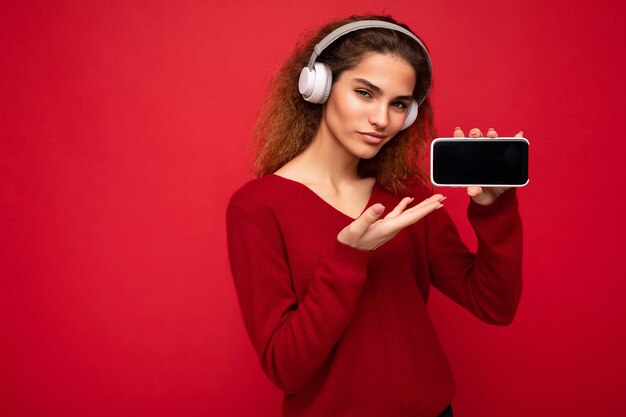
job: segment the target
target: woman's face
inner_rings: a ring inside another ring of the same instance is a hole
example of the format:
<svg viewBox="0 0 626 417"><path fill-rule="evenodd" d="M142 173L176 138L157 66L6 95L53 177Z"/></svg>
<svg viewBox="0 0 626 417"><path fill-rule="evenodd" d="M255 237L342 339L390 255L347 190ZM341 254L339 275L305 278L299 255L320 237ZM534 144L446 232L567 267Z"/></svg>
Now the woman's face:
<svg viewBox="0 0 626 417"><path fill-rule="evenodd" d="M404 122L415 84L415 72L408 62L398 56L378 53L367 53L357 66L342 73L333 83L331 93L322 118L322 129L326 130L333 139L355 156L365 159L373 158L384 145L398 133Z"/></svg>

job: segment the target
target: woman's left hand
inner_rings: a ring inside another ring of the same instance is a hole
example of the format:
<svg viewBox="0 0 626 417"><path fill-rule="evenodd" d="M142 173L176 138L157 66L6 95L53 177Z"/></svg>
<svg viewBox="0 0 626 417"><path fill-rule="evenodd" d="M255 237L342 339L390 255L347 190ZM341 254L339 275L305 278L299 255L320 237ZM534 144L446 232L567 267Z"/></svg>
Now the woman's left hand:
<svg viewBox="0 0 626 417"><path fill-rule="evenodd" d="M491 187L469 186L467 192L474 202L481 205L488 205L492 203L503 193L511 187ZM469 138L479 138L483 137L483 133L479 128L474 128L469 131ZM457 127L453 133L453 137L458 138L463 138L465 135L461 128ZM490 128L487 133L486 137L491 138L495 138L498 136L496 131L492 128ZM514 135L514 137L523 137L523 132L521 131Z"/></svg>

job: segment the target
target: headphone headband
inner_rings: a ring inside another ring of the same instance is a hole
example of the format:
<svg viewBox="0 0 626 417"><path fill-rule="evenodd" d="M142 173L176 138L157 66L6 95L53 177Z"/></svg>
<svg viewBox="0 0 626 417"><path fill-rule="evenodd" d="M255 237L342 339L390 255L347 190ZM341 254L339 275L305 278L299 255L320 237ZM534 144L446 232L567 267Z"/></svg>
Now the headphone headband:
<svg viewBox="0 0 626 417"><path fill-rule="evenodd" d="M429 74L432 81L432 64L427 50L424 44L410 31L396 24L390 22L379 20L363 20L350 23L342 26L336 29L323 38L315 47L308 64L309 70L313 70L318 56L333 42L342 36L357 30L369 28L380 28L393 30L404 34L416 41L423 51L429 68ZM428 95L430 88L430 85L417 103L421 105Z"/></svg>

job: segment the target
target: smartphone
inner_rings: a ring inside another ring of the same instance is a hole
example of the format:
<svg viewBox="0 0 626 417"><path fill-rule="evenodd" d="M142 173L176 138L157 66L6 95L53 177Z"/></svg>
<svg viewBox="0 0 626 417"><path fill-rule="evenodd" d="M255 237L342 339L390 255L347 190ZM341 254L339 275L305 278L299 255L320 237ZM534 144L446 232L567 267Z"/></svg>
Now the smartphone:
<svg viewBox="0 0 626 417"><path fill-rule="evenodd" d="M528 184L528 159L529 141L524 138L509 138L437 138L431 144L431 182L437 186L467 186L471 185L488 186L522 187Z"/></svg>

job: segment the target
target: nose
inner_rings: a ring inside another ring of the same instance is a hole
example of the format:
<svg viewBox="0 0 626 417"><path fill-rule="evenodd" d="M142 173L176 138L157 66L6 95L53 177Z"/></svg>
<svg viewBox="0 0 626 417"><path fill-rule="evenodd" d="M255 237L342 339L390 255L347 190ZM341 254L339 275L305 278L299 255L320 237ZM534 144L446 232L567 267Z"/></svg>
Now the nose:
<svg viewBox="0 0 626 417"><path fill-rule="evenodd" d="M386 103L380 102L373 106L370 113L369 122L373 125L377 127L378 129L382 129L386 128L389 124L390 120L389 119L389 109Z"/></svg>

